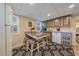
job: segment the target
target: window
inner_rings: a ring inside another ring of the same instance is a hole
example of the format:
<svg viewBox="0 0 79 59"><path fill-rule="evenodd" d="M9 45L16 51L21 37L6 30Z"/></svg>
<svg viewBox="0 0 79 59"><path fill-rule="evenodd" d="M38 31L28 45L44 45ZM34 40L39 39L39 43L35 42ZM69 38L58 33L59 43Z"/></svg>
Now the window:
<svg viewBox="0 0 79 59"><path fill-rule="evenodd" d="M17 33L20 31L19 21L18 16L13 15L12 20L12 32Z"/></svg>

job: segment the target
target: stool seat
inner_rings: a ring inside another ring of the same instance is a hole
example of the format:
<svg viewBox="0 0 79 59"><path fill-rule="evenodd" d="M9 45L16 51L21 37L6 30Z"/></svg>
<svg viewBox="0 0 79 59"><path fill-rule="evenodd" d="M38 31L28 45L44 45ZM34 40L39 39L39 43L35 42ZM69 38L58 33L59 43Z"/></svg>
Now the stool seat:
<svg viewBox="0 0 79 59"><path fill-rule="evenodd" d="M36 42L30 39L27 41L31 44L34 44Z"/></svg>

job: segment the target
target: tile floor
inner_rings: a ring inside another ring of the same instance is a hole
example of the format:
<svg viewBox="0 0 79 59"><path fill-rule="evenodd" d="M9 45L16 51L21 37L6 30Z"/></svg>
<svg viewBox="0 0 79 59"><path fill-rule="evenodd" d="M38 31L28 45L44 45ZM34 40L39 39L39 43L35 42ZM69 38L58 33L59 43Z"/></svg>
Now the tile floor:
<svg viewBox="0 0 79 59"><path fill-rule="evenodd" d="M79 53L78 53L79 51L78 52L75 52L76 51L78 50L78 47L68 47L68 46L62 46L62 45L53 42L53 43L49 43L48 45L45 45L44 47L40 48L40 52L38 53L37 50L36 51L34 51L33 56L75 56L75 55L79 55ZM14 49L14 48L12 52L14 52L12 53L13 56L30 56L30 51L27 51L25 50L25 46L19 47ZM74 49L74 50L73 50ZM74 53L75 52L75 53Z"/></svg>

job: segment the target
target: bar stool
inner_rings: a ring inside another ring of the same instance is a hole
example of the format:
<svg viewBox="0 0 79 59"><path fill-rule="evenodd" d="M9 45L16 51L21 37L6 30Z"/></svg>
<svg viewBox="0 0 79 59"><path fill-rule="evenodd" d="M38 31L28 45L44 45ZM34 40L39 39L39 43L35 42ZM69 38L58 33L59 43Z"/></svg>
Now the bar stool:
<svg viewBox="0 0 79 59"><path fill-rule="evenodd" d="M30 52L32 57L33 53L33 52L35 49L34 50L35 41L34 41L30 39L28 40L27 41L27 48Z"/></svg>
<svg viewBox="0 0 79 59"><path fill-rule="evenodd" d="M26 33L25 31L25 36L24 40L25 38L24 42L25 40L26 51L30 51L32 57L34 49L34 44L35 46L36 42L32 40L33 39L29 37Z"/></svg>
<svg viewBox="0 0 79 59"><path fill-rule="evenodd" d="M47 45L48 45L50 37L48 35L46 38L45 36L45 41Z"/></svg>
<svg viewBox="0 0 79 59"><path fill-rule="evenodd" d="M33 51L37 50L39 54L39 49L40 49L40 47L44 47L46 43L46 42L44 38L43 39L39 39L37 42L32 40L32 39L27 39L27 44L26 45L27 45L27 48L26 49L28 49L30 52L31 53L31 56L33 55ZM35 46L36 46L36 47ZM35 47L35 48L34 48Z"/></svg>
<svg viewBox="0 0 79 59"><path fill-rule="evenodd" d="M46 46L44 45L47 44L48 40L47 41L46 37L43 38L38 40L37 44L38 48L38 52L39 52L39 48L42 47Z"/></svg>

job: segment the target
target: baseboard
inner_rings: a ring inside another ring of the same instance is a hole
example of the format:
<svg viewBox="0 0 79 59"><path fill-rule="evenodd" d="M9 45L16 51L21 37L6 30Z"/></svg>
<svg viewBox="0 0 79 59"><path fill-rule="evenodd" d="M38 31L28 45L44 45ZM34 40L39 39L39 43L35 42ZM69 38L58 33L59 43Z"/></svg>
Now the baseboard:
<svg viewBox="0 0 79 59"><path fill-rule="evenodd" d="M13 47L12 48L12 49L25 45L23 44L18 44L20 45L16 45Z"/></svg>

